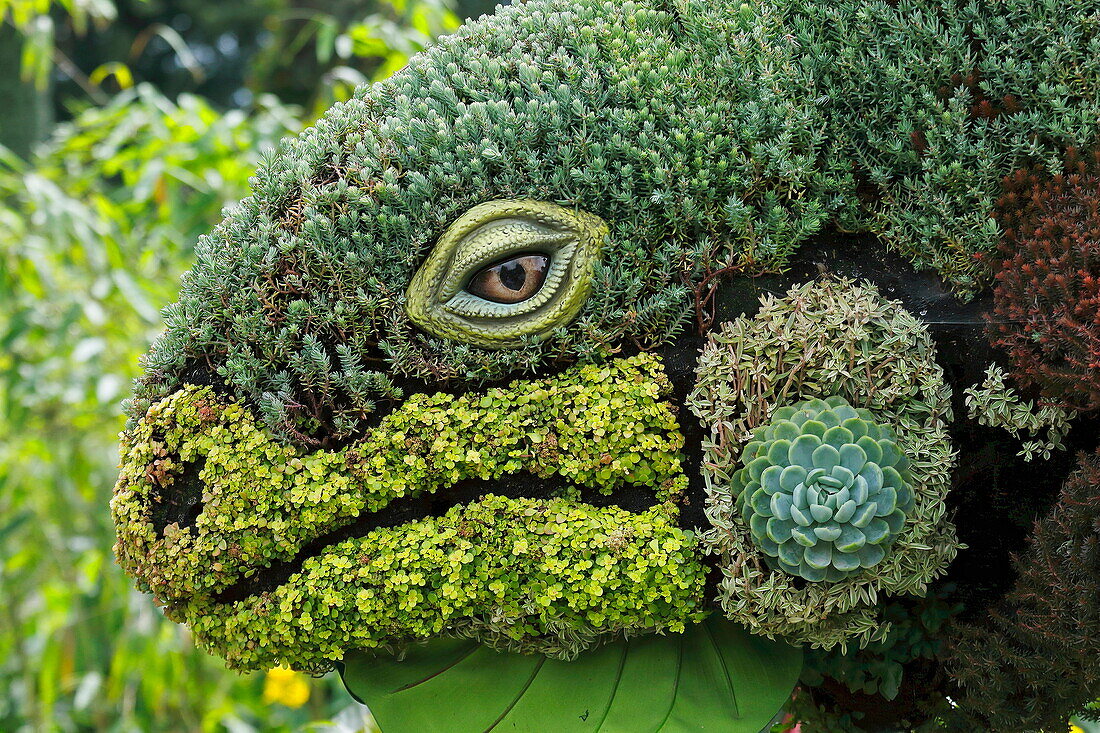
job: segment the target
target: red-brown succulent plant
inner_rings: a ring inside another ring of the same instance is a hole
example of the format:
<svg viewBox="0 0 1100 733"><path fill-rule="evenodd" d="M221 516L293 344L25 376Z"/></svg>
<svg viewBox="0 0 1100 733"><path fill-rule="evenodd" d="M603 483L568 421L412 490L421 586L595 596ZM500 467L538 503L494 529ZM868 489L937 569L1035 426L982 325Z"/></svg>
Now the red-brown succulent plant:
<svg viewBox="0 0 1100 733"><path fill-rule="evenodd" d="M1100 409L1100 150L1086 155L1072 149L1068 150L1064 171L1052 174L1041 168L1023 169L1006 178L996 215L1004 233L1000 250L1004 258L997 273L990 335L994 344L1004 349L1011 361L1016 378L1022 386L1036 386L1049 401L1083 411Z"/></svg>

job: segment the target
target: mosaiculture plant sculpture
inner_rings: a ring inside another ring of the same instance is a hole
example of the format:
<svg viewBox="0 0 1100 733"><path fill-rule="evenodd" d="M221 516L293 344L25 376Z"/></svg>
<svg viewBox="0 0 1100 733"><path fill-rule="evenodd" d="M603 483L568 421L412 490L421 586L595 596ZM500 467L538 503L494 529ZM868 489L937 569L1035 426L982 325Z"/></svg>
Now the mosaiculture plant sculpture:
<svg viewBox="0 0 1100 733"><path fill-rule="evenodd" d="M784 704L807 730L1054 730L1100 695L1097 569L1096 385L1100 383L1095 217L1100 196L1100 1L970 3L959 1L529 0L467 24L384 82L360 90L267 158L246 197L202 241L131 398L113 507L119 564L207 649L240 671L283 665L318 674L337 667L388 733L427 730L760 731ZM1004 415L1035 408L1051 439L1029 444Z"/></svg>

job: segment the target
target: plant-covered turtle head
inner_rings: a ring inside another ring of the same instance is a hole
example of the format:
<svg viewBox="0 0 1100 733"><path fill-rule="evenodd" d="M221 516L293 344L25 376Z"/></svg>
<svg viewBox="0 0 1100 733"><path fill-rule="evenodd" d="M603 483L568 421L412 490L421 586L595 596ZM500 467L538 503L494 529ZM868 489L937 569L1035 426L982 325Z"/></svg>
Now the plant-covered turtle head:
<svg viewBox="0 0 1100 733"><path fill-rule="evenodd" d="M869 410L852 408L842 396L824 399L813 399L778 409L769 424L759 429L742 453L743 468L735 474L733 486L744 518L758 546L779 569L811 581L836 581L880 563L913 506L913 493L906 480L908 461L898 447L891 428L877 424Z"/></svg>
<svg viewBox="0 0 1100 733"><path fill-rule="evenodd" d="M471 635L503 648L569 657L608 636L683 629L705 613L704 568L691 521L679 517L689 480L681 465L683 434L662 362L650 353L683 330L696 284L731 261L775 265L824 220L821 208L795 197L750 194L735 200L728 184L739 176L768 177L746 151L722 91L747 56L769 56L747 39L727 48L732 26L714 35L714 54L684 47L685 28L722 28L725 9L700 5L687 15L659 3L622 4L608 0L540 0L510 7L458 31L384 82L358 91L272 155L253 178L253 191L203 240L134 392L114 506L120 563L207 647L244 669L284 662L312 671L328 668L349 648L376 648L444 635ZM773 219L756 227L753 247L719 236L760 208ZM791 122L790 149L815 149L813 129Z"/></svg>
<svg viewBox="0 0 1100 733"><path fill-rule="evenodd" d="M969 89L941 97L923 59L931 43L941 69L974 62L972 32L1016 34L1016 24L984 23L984 7L961 6L932 23L905 21L913 7L826 2L529 0L469 24L382 83L362 88L268 158L253 180L253 190L201 243L130 400L114 509L121 565L206 647L243 670L283 664L323 672L352 649L395 650L436 637L470 637L497 648L571 659L605 639L684 630L715 610L760 635L825 646L870 641L881 631L878 597L925 593L961 547L944 505L955 457L949 430L952 389L925 323L870 285L821 277L838 262L839 239L820 239L813 258L794 259L797 247L829 225L880 232L898 246L867 256L871 238L849 240L845 274L886 281L901 298L911 271L901 251L928 270L910 303L973 317L950 291L975 291L985 275L973 249L991 250L990 193L1011 161L1069 133L1063 124L1037 131L1039 111L1028 109L1026 135L1000 135L1004 118L968 119ZM778 274L766 289L797 287L758 306L750 292L763 272ZM1061 49L1027 97L1048 78L1079 79ZM992 78L1011 81L1039 73L1013 59ZM900 35L877 45L850 44L860 29ZM979 133L983 144L965 152L982 166L945 159ZM1043 22L1019 33L1049 38ZM1093 136L1095 113L1077 115Z"/></svg>

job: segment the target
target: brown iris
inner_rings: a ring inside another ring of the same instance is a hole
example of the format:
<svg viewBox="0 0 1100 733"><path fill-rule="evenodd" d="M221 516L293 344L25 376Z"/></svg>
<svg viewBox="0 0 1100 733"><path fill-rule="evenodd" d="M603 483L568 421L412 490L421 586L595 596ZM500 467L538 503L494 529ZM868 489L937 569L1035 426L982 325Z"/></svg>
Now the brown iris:
<svg viewBox="0 0 1100 733"><path fill-rule="evenodd" d="M467 292L489 301L505 304L513 304L521 302L533 296L541 287L545 280L550 264L550 257L540 254L523 254L506 259L482 269L473 276L466 287Z"/></svg>

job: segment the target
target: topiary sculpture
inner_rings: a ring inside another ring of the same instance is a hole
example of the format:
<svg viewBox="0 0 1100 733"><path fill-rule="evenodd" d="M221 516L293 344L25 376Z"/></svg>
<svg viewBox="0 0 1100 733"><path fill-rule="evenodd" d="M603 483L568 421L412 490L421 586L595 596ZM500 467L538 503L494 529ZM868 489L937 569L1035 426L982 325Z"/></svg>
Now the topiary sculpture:
<svg viewBox="0 0 1100 733"><path fill-rule="evenodd" d="M1025 465L1006 436L965 418L960 390L978 383L995 354L978 328L1001 228L990 215L1005 174L1094 141L1100 110L1100 0L970 2L962 0L637 0L529 0L466 25L380 84L360 89L266 159L246 197L202 241L133 393L114 504L119 562L206 646L242 670L282 663L318 672L352 660L372 681L371 711L397 720L445 700L456 730L526 729L687 730L759 731L791 690L800 654L788 642L836 648L885 638L884 598L926 594L949 571L968 614L981 616L1016 580L1008 560L1068 469L1062 451ZM884 474L877 495L856 451L821 450L823 474L788 475L792 516L810 517L814 552L781 545L804 578L785 571L761 521L772 500L733 504L763 472L733 481L752 434L808 397L842 396L881 436L862 455ZM940 667L922 678L940 701L959 693ZM919 716L875 701L897 728ZM1075 428L1063 443L1070 453L1094 432ZM502 691L492 712L473 690ZM1091 381L1096 363L1082 358L1073 367ZM1073 310L1075 336L1087 335L1085 314Z"/></svg>
<svg viewBox="0 0 1100 733"><path fill-rule="evenodd" d="M879 563L900 531L913 504L913 494L907 479L908 460L898 448L892 429L876 423L869 410L853 408L843 397L835 396L824 399L812 399L776 410L769 424L758 429L742 453L743 468L734 474L731 486L758 547L771 559L773 566L812 582L840 580Z"/></svg>

